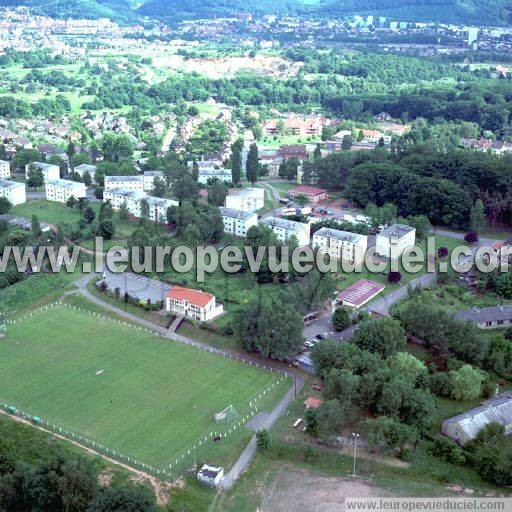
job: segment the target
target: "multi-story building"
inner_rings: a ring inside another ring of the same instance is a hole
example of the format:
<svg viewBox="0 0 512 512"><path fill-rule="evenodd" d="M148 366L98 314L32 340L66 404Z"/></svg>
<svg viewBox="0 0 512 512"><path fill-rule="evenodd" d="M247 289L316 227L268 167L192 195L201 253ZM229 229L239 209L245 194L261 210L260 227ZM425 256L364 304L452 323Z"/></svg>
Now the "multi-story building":
<svg viewBox="0 0 512 512"><path fill-rule="evenodd" d="M6 179L10 177L11 176L10 169L10 164L9 162L4 160L0 160L0 179Z"/></svg>
<svg viewBox="0 0 512 512"><path fill-rule="evenodd" d="M332 258L345 260L354 263L361 263L364 259L367 247L368 237L364 235L323 227L313 234L312 248L322 248Z"/></svg>
<svg viewBox="0 0 512 512"><path fill-rule="evenodd" d="M21 204L26 202L26 188L24 183L22 183L1 179L0 180L0 197L4 197L8 199L12 205L16 205Z"/></svg>
<svg viewBox="0 0 512 512"><path fill-rule="evenodd" d="M172 206L178 206L178 201L150 196L139 190L114 189L104 190L103 202L110 201L114 210L119 210L125 202L130 214L136 217L141 217L142 212L141 207L143 199L147 202L149 209L148 218L154 222L161 221L165 222L167 209Z"/></svg>
<svg viewBox="0 0 512 512"><path fill-rule="evenodd" d="M226 208L229 208L246 212L254 212L264 207L264 189L260 188L248 188L246 189L238 190L232 194L230 194L226 197L225 204Z"/></svg>
<svg viewBox="0 0 512 512"><path fill-rule="evenodd" d="M133 175L129 176L105 176L104 185L104 190L118 189L140 191L142 192L144 189L144 180L143 176Z"/></svg>
<svg viewBox="0 0 512 512"><path fill-rule="evenodd" d="M86 197L86 187L84 183L61 179L47 181L45 187L47 200L56 202L65 203L72 197L77 199Z"/></svg>
<svg viewBox="0 0 512 512"><path fill-rule="evenodd" d="M268 217L260 220L260 224L268 227L274 231L280 241L287 243L293 235L296 238L300 247L309 245L310 241L310 225L277 217Z"/></svg>
<svg viewBox="0 0 512 512"><path fill-rule="evenodd" d="M143 190L146 191L152 191L154 187L154 181L156 177L161 178L165 177L162 171L145 171L143 175Z"/></svg>
<svg viewBox="0 0 512 512"><path fill-rule="evenodd" d="M174 286L167 292L166 303L166 310L171 313L202 322L210 321L217 317L223 313L223 306L216 304L215 296L199 290L185 288L178 286Z"/></svg>
<svg viewBox="0 0 512 512"><path fill-rule="evenodd" d="M97 166L89 164L82 164L77 166L73 169L73 173L75 173L79 175L82 180L86 173L90 173L89 174L93 181L97 170Z"/></svg>
<svg viewBox="0 0 512 512"><path fill-rule="evenodd" d="M399 257L407 249L415 246L416 229L410 226L399 224L395 224L380 232L376 237L376 252L382 256L389 258L393 256ZM392 250L392 246L396 246L396 248Z"/></svg>
<svg viewBox="0 0 512 512"><path fill-rule="evenodd" d="M250 227L256 226L258 222L258 218L257 214L251 212L243 211L225 207L219 207L219 212L222 217L224 226L224 232L233 235L233 236L245 238Z"/></svg>
<svg viewBox="0 0 512 512"><path fill-rule="evenodd" d="M45 184L49 181L56 180L60 179L60 168L56 165L43 162L36 161L25 166L26 175L28 178L29 171L32 169L38 169L42 171L44 182Z"/></svg>
<svg viewBox="0 0 512 512"><path fill-rule="evenodd" d="M199 168L198 182L201 184L207 184L209 180L218 179L219 181L228 182L226 183L232 182L232 171L229 169L219 168L203 168Z"/></svg>

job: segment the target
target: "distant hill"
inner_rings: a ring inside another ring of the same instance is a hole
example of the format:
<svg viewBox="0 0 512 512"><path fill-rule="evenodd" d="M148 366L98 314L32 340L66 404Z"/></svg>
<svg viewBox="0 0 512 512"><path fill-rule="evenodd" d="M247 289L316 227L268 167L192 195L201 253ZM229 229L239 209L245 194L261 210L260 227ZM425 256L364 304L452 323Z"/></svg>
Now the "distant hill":
<svg viewBox="0 0 512 512"><path fill-rule="evenodd" d="M495 24L500 25L512 23L512 0L321 0L314 9L318 12L331 16L351 14L371 14L379 16L392 16L395 20L412 21L435 21L478 25Z"/></svg>
<svg viewBox="0 0 512 512"><path fill-rule="evenodd" d="M0 6L29 6L35 13L61 19L72 18L96 19L105 17L121 23L128 22L136 20L137 16L135 12L131 9L131 0L0 0Z"/></svg>

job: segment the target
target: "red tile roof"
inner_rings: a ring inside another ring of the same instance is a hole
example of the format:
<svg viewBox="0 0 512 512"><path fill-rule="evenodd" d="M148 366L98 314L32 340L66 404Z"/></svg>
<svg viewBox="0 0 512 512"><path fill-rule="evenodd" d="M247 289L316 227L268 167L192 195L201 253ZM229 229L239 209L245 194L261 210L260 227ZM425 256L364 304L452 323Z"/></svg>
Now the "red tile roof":
<svg viewBox="0 0 512 512"><path fill-rule="evenodd" d="M304 401L304 406L308 408L317 409L324 403L322 399L317 397L310 397Z"/></svg>
<svg viewBox="0 0 512 512"><path fill-rule="evenodd" d="M385 287L383 284L366 279L361 279L338 294L337 298L339 302L347 303L356 307L360 307L373 297L382 291Z"/></svg>
<svg viewBox="0 0 512 512"><path fill-rule="evenodd" d="M316 196L314 195L319 195L327 193L327 190L319 188L306 185L302 185L294 188L290 190L289 194L292 195L301 195L299 194L311 195Z"/></svg>
<svg viewBox="0 0 512 512"><path fill-rule="evenodd" d="M168 298L179 301L183 301L187 300L191 304L198 307L203 308L213 299L213 295L199 290L191 289L186 288L178 286L174 286L168 291L167 296Z"/></svg>

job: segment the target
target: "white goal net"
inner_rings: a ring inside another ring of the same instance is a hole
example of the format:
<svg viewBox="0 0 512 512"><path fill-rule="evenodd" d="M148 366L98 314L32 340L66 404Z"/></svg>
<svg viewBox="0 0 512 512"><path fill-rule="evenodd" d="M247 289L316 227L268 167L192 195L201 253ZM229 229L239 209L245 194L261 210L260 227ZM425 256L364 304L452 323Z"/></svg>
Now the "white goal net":
<svg viewBox="0 0 512 512"><path fill-rule="evenodd" d="M234 405L230 405L226 408L213 416L216 422L224 421L232 417L237 416L237 414L233 406Z"/></svg>

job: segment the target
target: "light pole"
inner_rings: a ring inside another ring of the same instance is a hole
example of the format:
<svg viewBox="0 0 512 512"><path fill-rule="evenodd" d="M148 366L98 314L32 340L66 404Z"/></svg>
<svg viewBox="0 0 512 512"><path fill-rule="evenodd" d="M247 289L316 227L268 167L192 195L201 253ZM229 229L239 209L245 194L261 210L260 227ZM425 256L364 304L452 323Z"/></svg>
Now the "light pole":
<svg viewBox="0 0 512 512"><path fill-rule="evenodd" d="M355 471L356 469L356 464L357 444L357 440L360 436L356 433L352 433L352 435L354 439L354 450L353 467L353 471L352 476L355 477L356 475Z"/></svg>

